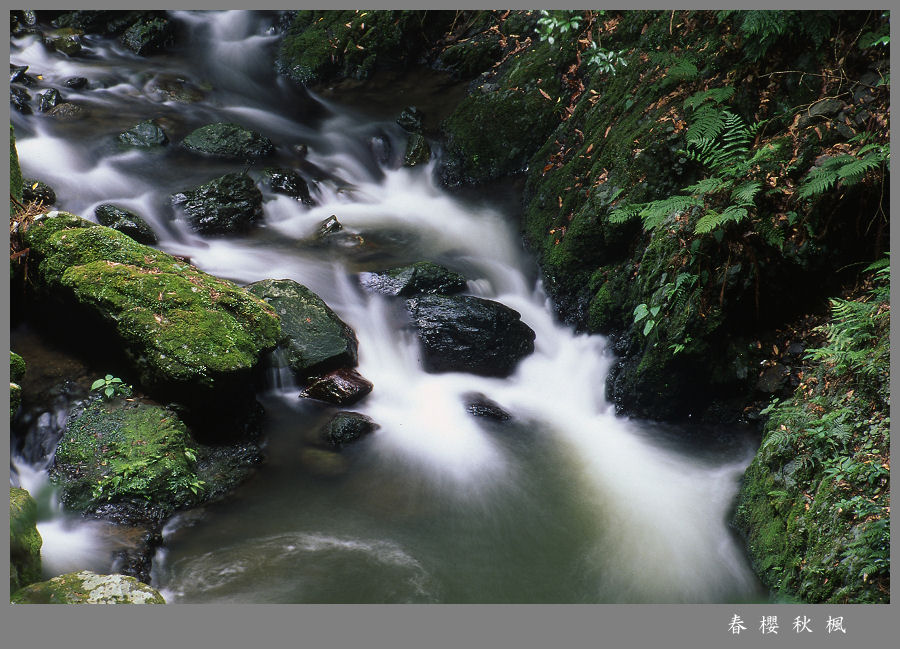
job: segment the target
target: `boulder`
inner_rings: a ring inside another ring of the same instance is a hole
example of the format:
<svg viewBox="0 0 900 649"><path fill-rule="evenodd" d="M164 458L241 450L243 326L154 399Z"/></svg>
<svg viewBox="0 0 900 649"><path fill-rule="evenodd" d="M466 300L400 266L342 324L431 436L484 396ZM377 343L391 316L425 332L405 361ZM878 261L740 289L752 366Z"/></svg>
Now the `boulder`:
<svg viewBox="0 0 900 649"><path fill-rule="evenodd" d="M15 203L21 203L23 199L22 191L23 185L23 179L19 163L15 142L14 128L10 122L9 157L9 165L10 173L9 177L10 197L10 214L14 215L19 209Z"/></svg>
<svg viewBox="0 0 900 649"><path fill-rule="evenodd" d="M30 105L31 97L27 90L18 86L12 85L10 87L10 103L13 108L24 114L31 114L33 111Z"/></svg>
<svg viewBox="0 0 900 649"><path fill-rule="evenodd" d="M87 110L83 107L77 104L70 102L64 102L59 104L47 111L47 115L51 116L62 121L73 121L87 116Z"/></svg>
<svg viewBox="0 0 900 649"><path fill-rule="evenodd" d="M70 56L80 53L82 47L81 40L81 31L73 28L62 28L45 34L43 40L46 46L51 49Z"/></svg>
<svg viewBox="0 0 900 649"><path fill-rule="evenodd" d="M64 85L69 88L74 90L78 90L83 89L88 85L88 78L79 76L69 78L64 81Z"/></svg>
<svg viewBox="0 0 900 649"><path fill-rule="evenodd" d="M159 51L172 44L174 40L174 31L170 22L166 18L156 18L137 22L127 29L121 37L121 41L124 46L140 56L146 56Z"/></svg>
<svg viewBox="0 0 900 649"><path fill-rule="evenodd" d="M229 234L245 232L251 228L254 223L262 217L262 194L249 176L237 173L229 173L192 189L172 195L173 203L183 209L191 226L195 231L205 234Z"/></svg>
<svg viewBox="0 0 900 649"><path fill-rule="evenodd" d="M301 397L314 399L340 405L350 405L359 401L371 392L374 385L355 370L343 368L329 373L323 376L314 378L308 386L300 393Z"/></svg>
<svg viewBox="0 0 900 649"><path fill-rule="evenodd" d="M146 120L133 126L118 136L118 140L125 145L142 148L149 148L163 146L167 144L169 140L166 134L162 128L152 120Z"/></svg>
<svg viewBox="0 0 900 649"><path fill-rule="evenodd" d="M263 170L262 181L273 192L287 195L297 199L308 205L313 204L306 181L295 170L284 168L278 168L268 167Z"/></svg>
<svg viewBox="0 0 900 649"><path fill-rule="evenodd" d="M75 319L88 319L96 335L113 336L106 344L123 349L143 387L186 404L210 400L215 389L216 409L232 402L235 394L251 393L250 379L262 354L274 349L281 335L278 317L271 307L235 284L209 275L158 250L138 243L124 234L64 212L39 215L23 235L23 244L29 248L29 280L39 296L60 309L73 311Z"/></svg>
<svg viewBox="0 0 900 649"><path fill-rule="evenodd" d="M32 75L25 74L29 67L30 66L17 66L10 63L10 83L20 83L27 86L34 86L37 81Z"/></svg>
<svg viewBox="0 0 900 649"><path fill-rule="evenodd" d="M22 389L20 384L25 375L26 365L24 359L17 354L11 351L10 354L10 419L14 417L21 403L22 395Z"/></svg>
<svg viewBox="0 0 900 649"><path fill-rule="evenodd" d="M233 123L213 123L196 129L183 140L182 145L187 149L191 151L217 157L239 160L250 160L270 155L274 150L274 146L268 138L260 134Z"/></svg>
<svg viewBox="0 0 900 649"><path fill-rule="evenodd" d="M56 195L54 190L47 184L33 178L23 179L23 188L22 192L23 202L40 202L46 206L53 205L56 201Z"/></svg>
<svg viewBox="0 0 900 649"><path fill-rule="evenodd" d="M403 110L397 120L397 124L406 131L411 134L422 133L422 128L423 114L414 106L409 106Z"/></svg>
<svg viewBox="0 0 900 649"><path fill-rule="evenodd" d="M123 233L129 236L137 242L149 245L155 245L159 240L150 226L138 215L130 211L111 204L102 204L95 209L95 214L99 223Z"/></svg>
<svg viewBox="0 0 900 649"><path fill-rule="evenodd" d="M511 416L499 405L481 393L468 393L464 395L466 411L476 417L481 417L501 422L510 420Z"/></svg>
<svg viewBox="0 0 900 649"><path fill-rule="evenodd" d="M380 272L368 274L363 277L363 283L366 288L386 295L408 297L425 294L436 294L451 295L465 290L467 286L466 279L461 275L442 266L429 262L423 261L412 264Z"/></svg>
<svg viewBox="0 0 900 649"><path fill-rule="evenodd" d="M281 319L282 342L280 348L284 353L287 363L299 378L303 379L336 369L356 366L358 359L357 351L358 343L354 332L314 293L304 286L290 279L268 279L248 285L247 290L270 305Z"/></svg>
<svg viewBox="0 0 900 649"><path fill-rule="evenodd" d="M61 95L57 89L49 89L39 95L39 103L38 107L41 112L47 112L59 104L63 102Z"/></svg>
<svg viewBox="0 0 900 649"><path fill-rule="evenodd" d="M165 604L164 598L153 588L132 577L119 574L101 575L88 571L80 571L59 576L43 582L33 584L14 593L10 601L15 604Z"/></svg>
<svg viewBox="0 0 900 649"><path fill-rule="evenodd" d="M331 446L338 447L355 442L363 436L374 431L379 427L372 419L359 413L351 412L337 412L319 433L322 441Z"/></svg>
<svg viewBox="0 0 900 649"><path fill-rule="evenodd" d="M42 539L36 528L37 516L37 504L25 488L10 487L10 592L12 593L22 587L41 580L41 562L40 551Z"/></svg>
<svg viewBox="0 0 900 649"><path fill-rule="evenodd" d="M194 83L180 76L165 74L159 74L145 86L145 90L152 96L162 101L173 101L179 103L194 103L203 99L207 94L205 90Z"/></svg>
<svg viewBox="0 0 900 649"><path fill-rule="evenodd" d="M409 136L404 157L404 166L411 167L427 163L431 157L431 150L425 138L420 134L413 134Z"/></svg>
<svg viewBox="0 0 900 649"><path fill-rule="evenodd" d="M497 302L472 296L426 295L407 300L407 308L412 318L412 323L420 340L424 367L428 372L468 372L485 376L505 377L511 374L520 360L534 351L535 332L520 320L520 313Z"/></svg>

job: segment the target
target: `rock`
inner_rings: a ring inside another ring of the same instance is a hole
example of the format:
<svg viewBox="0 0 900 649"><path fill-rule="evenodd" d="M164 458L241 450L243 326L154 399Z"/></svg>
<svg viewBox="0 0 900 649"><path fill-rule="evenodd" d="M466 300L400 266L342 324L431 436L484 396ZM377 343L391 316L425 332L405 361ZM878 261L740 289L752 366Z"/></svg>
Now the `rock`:
<svg viewBox="0 0 900 649"><path fill-rule="evenodd" d="M792 356L797 356L801 355L805 351L805 347L800 343L794 342L789 345L787 349L787 353Z"/></svg>
<svg viewBox="0 0 900 649"><path fill-rule="evenodd" d="M170 22L163 18L154 18L149 20L137 22L125 31L121 38L122 45L142 57L159 51L171 45L174 40L174 31Z"/></svg>
<svg viewBox="0 0 900 649"><path fill-rule="evenodd" d="M314 237L316 239L323 239L329 235L334 234L343 230L342 224L337 219L336 215L332 215L321 222L317 228Z"/></svg>
<svg viewBox="0 0 900 649"><path fill-rule="evenodd" d="M471 296L449 296L427 295L407 300L407 307L421 343L424 368L430 372L467 372L487 376L505 377L513 372L518 361L534 351L535 332L520 320L519 313L497 302Z"/></svg>
<svg viewBox="0 0 900 649"><path fill-rule="evenodd" d="M23 184L23 180L17 154L15 143L14 128L10 122L9 157L9 164L10 174L9 178L10 196L10 215L15 215L18 209L17 203L21 203L23 199L22 192Z"/></svg>
<svg viewBox="0 0 900 649"><path fill-rule="evenodd" d="M83 89L88 85L88 79L84 77L76 76L78 77L72 77L64 81L64 85L69 88L74 90L78 90Z"/></svg>
<svg viewBox="0 0 900 649"><path fill-rule="evenodd" d="M172 196L173 203L183 209L191 226L195 231L206 234L229 234L245 232L262 217L262 194L248 175L235 173L229 173L190 190L186 190Z"/></svg>
<svg viewBox="0 0 900 649"><path fill-rule="evenodd" d="M407 132L413 134L420 134L422 130L423 113L414 106L409 106L403 110L397 120L397 124Z"/></svg>
<svg viewBox="0 0 900 649"><path fill-rule="evenodd" d="M37 18L34 10L15 10L10 12L10 33L15 36L21 36L28 33L34 33L36 30Z"/></svg>
<svg viewBox="0 0 900 649"><path fill-rule="evenodd" d="M764 370L760 376L756 386L758 390L768 393L774 393L783 388L787 380L789 372L785 366L777 362L776 364Z"/></svg>
<svg viewBox="0 0 900 649"><path fill-rule="evenodd" d="M466 411L475 416L490 419L501 422L510 420L511 416L504 409L481 393L469 393L464 396L466 403Z"/></svg>
<svg viewBox="0 0 900 649"><path fill-rule="evenodd" d="M58 90L54 89L50 89L39 95L39 110L42 112L47 112L62 102L62 97Z"/></svg>
<svg viewBox="0 0 900 649"><path fill-rule="evenodd" d="M118 136L118 140L125 145L142 148L150 148L166 145L169 141L167 136L163 129L152 120L146 120L133 126Z"/></svg>
<svg viewBox="0 0 900 649"><path fill-rule="evenodd" d="M145 88L148 93L163 101L174 101L180 103L195 103L205 98L206 94L204 90L188 80L182 77L164 74L159 74Z"/></svg>
<svg viewBox="0 0 900 649"><path fill-rule="evenodd" d="M449 295L461 292L466 289L467 285L466 279L461 275L442 266L425 261L376 273L367 274L363 279L363 283L366 288L386 295L408 297L425 294L438 294Z"/></svg>
<svg viewBox="0 0 900 649"><path fill-rule="evenodd" d="M31 85L30 80L33 78L24 73L28 70L29 66L17 66L10 63L10 83L22 83L26 85Z"/></svg>
<svg viewBox="0 0 900 649"><path fill-rule="evenodd" d="M307 387L300 393L301 397L314 399L340 405L350 405L359 401L371 392L374 385L355 370L343 368L334 371L320 377L315 377Z"/></svg>
<svg viewBox="0 0 900 649"><path fill-rule="evenodd" d="M430 148L425 138L420 134L412 134L409 137L404 158L404 166L411 167L422 164L426 164L430 160L431 154Z"/></svg>
<svg viewBox="0 0 900 649"><path fill-rule="evenodd" d="M215 390L214 407L219 411L235 403L239 396L251 393L250 380L262 354L274 349L281 335L278 317L271 307L231 282L215 278L162 252L138 243L124 234L60 211L38 216L22 237L29 250L29 278L41 300L53 299L54 313L69 313L66 318L89 319L104 336L112 336L105 344L123 349L143 387L185 404L201 406L209 402Z"/></svg>
<svg viewBox="0 0 900 649"><path fill-rule="evenodd" d="M813 104L809 109L809 116L813 117L818 115L825 116L832 116L837 114L844 106L843 102L838 99L826 99Z"/></svg>
<svg viewBox="0 0 900 649"><path fill-rule="evenodd" d="M355 442L363 436L375 431L379 426L370 418L359 413L351 412L337 412L325 426L320 433L321 440L334 447L338 447Z"/></svg>
<svg viewBox="0 0 900 649"><path fill-rule="evenodd" d="M348 463L346 458L335 452L317 448L304 448L300 453L300 463L304 470L317 477L333 478L338 477L346 473L348 467Z"/></svg>
<svg viewBox="0 0 900 649"><path fill-rule="evenodd" d="M65 102L55 106L47 112L48 115L53 117L62 121L72 121L84 117L87 113L86 109L79 105L69 102Z"/></svg>
<svg viewBox="0 0 900 649"><path fill-rule="evenodd" d="M269 155L275 150L271 141L261 134L254 132L232 123L214 123L199 128L192 132L183 140L182 145L188 150L212 156L240 160L251 160Z"/></svg>
<svg viewBox="0 0 900 649"><path fill-rule="evenodd" d="M40 202L46 206L53 205L56 201L56 195L54 190L47 184L35 179L23 179L23 202Z"/></svg>
<svg viewBox="0 0 900 649"><path fill-rule="evenodd" d="M282 342L280 348L284 351L288 366L302 379L335 369L354 367L358 360L357 350L358 344L355 334L319 297L303 285L288 279L268 279L248 285L247 290L270 305L281 319Z"/></svg>
<svg viewBox="0 0 900 649"><path fill-rule="evenodd" d="M99 223L123 233L142 244L153 245L157 243L158 239L150 226L138 215L130 211L111 204L102 204L95 209L95 214Z"/></svg>
<svg viewBox="0 0 900 649"><path fill-rule="evenodd" d="M70 56L73 56L81 52L82 47L81 40L81 31L70 28L63 28L45 34L43 40L45 44L51 49Z"/></svg>
<svg viewBox="0 0 900 649"><path fill-rule="evenodd" d="M24 88L10 85L10 102L13 108L25 114L30 114L33 112L30 104L31 96Z"/></svg>
<svg viewBox="0 0 900 649"><path fill-rule="evenodd" d="M132 577L119 574L101 575L88 571L80 571L59 576L43 582L33 584L14 593L10 601L15 604L165 604L164 598L153 588Z"/></svg>
<svg viewBox="0 0 900 649"><path fill-rule="evenodd" d="M25 376L26 368L26 364L23 358L14 352L10 351L10 380L15 383L20 383Z"/></svg>
<svg viewBox="0 0 900 649"><path fill-rule="evenodd" d="M273 192L287 195L302 201L304 204L311 205L313 204L306 181L295 170L284 168L277 168L269 167L264 169L262 179L264 184Z"/></svg>
<svg viewBox="0 0 900 649"><path fill-rule="evenodd" d="M25 489L10 486L10 592L13 593L20 588L41 580L41 564L40 549L42 545L42 539L36 528L37 516L37 504Z"/></svg>

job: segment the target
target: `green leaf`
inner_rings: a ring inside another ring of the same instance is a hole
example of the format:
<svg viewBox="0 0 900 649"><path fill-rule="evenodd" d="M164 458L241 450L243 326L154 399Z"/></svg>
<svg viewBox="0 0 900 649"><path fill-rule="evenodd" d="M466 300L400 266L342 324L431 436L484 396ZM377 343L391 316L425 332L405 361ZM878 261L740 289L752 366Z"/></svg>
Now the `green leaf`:
<svg viewBox="0 0 900 649"><path fill-rule="evenodd" d="M643 331L643 336L647 336L654 327L656 322L652 320L648 320L645 325Z"/></svg>
<svg viewBox="0 0 900 649"><path fill-rule="evenodd" d="M655 318L658 314L661 308L660 306L655 306L650 308L650 312L653 317Z"/></svg>
<svg viewBox="0 0 900 649"><path fill-rule="evenodd" d="M648 315L649 315L649 311L646 304L642 303L637 305L634 310L634 322L637 323Z"/></svg>
<svg viewBox="0 0 900 649"><path fill-rule="evenodd" d="M91 390L96 390L105 385L106 381L103 379L96 379L91 386Z"/></svg>
<svg viewBox="0 0 900 649"><path fill-rule="evenodd" d="M105 394L107 398L111 398L115 392L114 388L110 387L107 387L104 391Z"/></svg>
<svg viewBox="0 0 900 649"><path fill-rule="evenodd" d="M111 381L114 377L110 374L105 375L105 379L107 382Z"/></svg>

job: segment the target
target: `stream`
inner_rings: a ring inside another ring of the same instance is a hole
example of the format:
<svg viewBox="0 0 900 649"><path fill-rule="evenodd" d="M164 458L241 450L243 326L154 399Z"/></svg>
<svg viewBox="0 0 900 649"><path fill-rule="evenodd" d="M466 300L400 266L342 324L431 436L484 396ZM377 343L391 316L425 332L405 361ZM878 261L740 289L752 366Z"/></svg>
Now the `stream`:
<svg viewBox="0 0 900 649"><path fill-rule="evenodd" d="M520 240L516 200L505 186L452 194L435 180L434 166L401 167L406 135L394 119L410 103L433 115L460 88L423 77L388 82L377 92L339 85L316 96L275 75L272 61L278 38L273 12L174 12L189 37L167 53L141 59L110 39L86 38L84 55L74 58L47 50L34 35L11 40L11 61L88 109L87 117L69 122L11 111L23 176L40 178L56 190L58 208L95 220L94 207L111 202L141 214L159 236L159 249L184 256L203 271L243 284L267 278L292 278L319 294L359 337L359 372L376 386L354 409L379 423L378 431L343 451L346 473L326 479L305 469L300 457L312 434L337 408L297 397L300 389L288 372L272 368L259 399L266 411L262 434L266 459L252 478L225 501L179 514L167 524L153 567L153 583L170 603L572 603L765 601L766 594L751 571L739 541L727 524L740 479L755 450L753 435L743 430L703 430L657 424L618 416L602 390L613 358L604 337L579 334L559 323L543 290L535 263ZM422 259L442 264L470 278L466 293L496 300L516 310L536 333L535 351L505 380L460 373L428 374L422 368L415 336L405 328L403 303L363 289L366 273ZM294 167L310 184L314 207L289 197L265 193L263 225L244 235L221 238L199 236L175 215L168 196L243 166L190 155L176 144L193 129L214 121L235 122L268 136L278 148L266 165ZM22 455L16 447L12 480L29 488L39 501L47 576L82 567L109 572L108 532L101 523L70 520L57 505L45 474L53 449ZM115 135L150 117L162 124L172 143L159 152L121 149ZM368 245L315 247L304 244L331 214ZM464 409L468 393L482 393L512 416L505 423L474 417ZM192 90L194 101L185 104L159 89L173 85ZM65 78L86 76L87 89L66 89Z"/></svg>

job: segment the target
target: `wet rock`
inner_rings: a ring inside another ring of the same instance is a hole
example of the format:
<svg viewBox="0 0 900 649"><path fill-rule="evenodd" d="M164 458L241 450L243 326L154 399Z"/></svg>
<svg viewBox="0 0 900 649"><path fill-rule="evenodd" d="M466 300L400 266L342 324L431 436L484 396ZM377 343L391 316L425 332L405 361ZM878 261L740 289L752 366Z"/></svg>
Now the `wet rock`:
<svg viewBox="0 0 900 649"><path fill-rule="evenodd" d="M790 344L787 349L787 353L792 356L797 356L801 355L805 351L805 347L800 343L795 343Z"/></svg>
<svg viewBox="0 0 900 649"><path fill-rule="evenodd" d="M118 136L118 140L125 145L142 148L150 148L166 145L169 141L167 136L163 129L156 123L152 120L146 120L135 125Z"/></svg>
<svg viewBox="0 0 900 649"><path fill-rule="evenodd" d="M64 85L69 88L74 90L78 90L83 89L88 85L88 78L78 76L69 78L64 81Z"/></svg>
<svg viewBox="0 0 900 649"><path fill-rule="evenodd" d="M271 141L265 136L232 123L215 123L198 128L186 137L181 144L188 150L212 156L238 160L249 160L267 156L275 150Z"/></svg>
<svg viewBox="0 0 900 649"><path fill-rule="evenodd" d="M411 167L422 164L426 164L431 159L431 150L425 138L420 134L411 134L408 140L404 160L404 166Z"/></svg>
<svg viewBox="0 0 900 649"><path fill-rule="evenodd" d="M49 89L39 95L39 110L42 112L46 112L63 102L61 95L57 89Z"/></svg>
<svg viewBox="0 0 900 649"><path fill-rule="evenodd" d="M335 215L332 215L321 222L316 230L315 239L321 239L328 236L342 231L343 227L340 223Z"/></svg>
<svg viewBox="0 0 900 649"><path fill-rule="evenodd" d="M534 351L535 332L520 320L519 313L497 302L471 296L451 296L427 295L407 300L407 307L420 340L424 366L428 372L467 372L487 376L505 377L512 373L518 361Z"/></svg>
<svg viewBox="0 0 900 649"><path fill-rule="evenodd" d="M10 85L10 102L13 108L25 114L30 114L33 112L30 104L31 96L24 88Z"/></svg>
<svg viewBox="0 0 900 649"><path fill-rule="evenodd" d="M40 551L42 544L41 536L36 528L37 516L37 504L26 489L10 487L10 592L13 593L20 588L41 580L41 562Z"/></svg>
<svg viewBox="0 0 900 649"><path fill-rule="evenodd" d="M309 206L313 204L306 181L295 170L284 168L278 168L268 167L263 170L262 182L273 192L287 195L296 198Z"/></svg>
<svg viewBox="0 0 900 649"><path fill-rule="evenodd" d="M62 121L73 121L85 117L88 112L82 106L69 102L66 102L59 104L47 112L48 115Z"/></svg>
<svg viewBox="0 0 900 649"><path fill-rule="evenodd" d="M300 453L300 463L304 470L317 477L331 478L335 478L345 474L348 468L348 463L346 458L335 452L317 448L304 448Z"/></svg>
<svg viewBox="0 0 900 649"><path fill-rule="evenodd" d="M338 447L355 442L362 437L375 431L379 426L370 418L359 413L349 412L337 412L324 427L320 433L321 440L332 447Z"/></svg>
<svg viewBox="0 0 900 649"><path fill-rule="evenodd" d="M43 40L46 46L53 50L70 56L74 56L81 52L82 47L81 38L81 31L70 28L63 28L45 34Z"/></svg>
<svg viewBox="0 0 900 649"><path fill-rule="evenodd" d="M10 33L15 36L21 36L30 33L36 32L37 17L33 10L15 10L10 12Z"/></svg>
<svg viewBox="0 0 900 649"><path fill-rule="evenodd" d="M468 393L464 395L466 411L476 417L481 417L501 422L510 420L511 416L501 407L496 403L481 393Z"/></svg>
<svg viewBox="0 0 900 649"><path fill-rule="evenodd" d="M129 236L137 242L149 245L157 244L158 239L152 229L143 218L131 211L109 204L102 204L95 209L95 214L100 224L119 231Z"/></svg>
<svg viewBox="0 0 900 649"><path fill-rule="evenodd" d="M229 234L245 232L262 217L262 194L249 176L236 173L230 173L210 181L193 189L177 193L172 196L173 203L183 209L191 226L195 231L206 234Z"/></svg>
<svg viewBox="0 0 900 649"><path fill-rule="evenodd" d="M33 78L24 73L28 70L29 66L17 66L10 63L10 83L22 83L25 85L31 85L31 81Z"/></svg>
<svg viewBox="0 0 900 649"><path fill-rule="evenodd" d="M809 116L814 117L819 115L824 116L832 116L837 114L844 106L843 102L837 99L826 99L813 104L809 109Z"/></svg>
<svg viewBox="0 0 900 649"><path fill-rule="evenodd" d="M789 370L783 365L778 363L764 370L760 376L756 386L758 390L768 393L773 393L777 392L783 388L788 378Z"/></svg>
<svg viewBox="0 0 900 649"><path fill-rule="evenodd" d="M23 180L23 202L39 202L46 206L53 205L57 199L55 192L49 185L38 180L29 178Z"/></svg>
<svg viewBox="0 0 900 649"><path fill-rule="evenodd" d="M374 385L355 370L343 368L329 373L323 376L314 378L310 384L300 393L301 397L314 399L340 405L350 405L358 402L372 391Z"/></svg>
<svg viewBox="0 0 900 649"><path fill-rule="evenodd" d="M370 290L393 296L411 297L416 295L429 294L451 295L465 290L467 286L466 279L461 275L442 266L429 262L423 261L381 272L368 274L363 277L363 285Z"/></svg>
<svg viewBox="0 0 900 649"><path fill-rule="evenodd" d="M146 56L158 52L171 45L174 40L174 31L170 22L164 18L153 18L153 19L137 22L127 29L121 37L122 44L127 48L140 56Z"/></svg>
<svg viewBox="0 0 900 649"><path fill-rule="evenodd" d="M407 132L413 134L420 134L422 130L423 113L414 106L409 106L403 110L397 120L397 124Z"/></svg>
<svg viewBox="0 0 900 649"><path fill-rule="evenodd" d="M118 574L101 575L88 571L81 571L52 578L48 581L33 584L14 593L10 601L15 604L165 604L165 600L156 590L133 577Z"/></svg>
<svg viewBox="0 0 900 649"><path fill-rule="evenodd" d="M270 305L281 319L282 342L279 348L283 351L288 365L299 378L303 379L336 369L354 367L358 361L358 344L355 333L317 295L301 284L288 279L268 279L248 285L247 290Z"/></svg>
<svg viewBox="0 0 900 649"><path fill-rule="evenodd" d="M159 75L148 83L145 89L151 95L162 101L174 101L180 103L195 103L205 98L206 94L204 90L185 78L168 75Z"/></svg>

